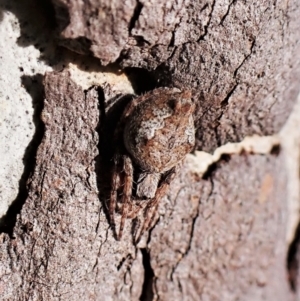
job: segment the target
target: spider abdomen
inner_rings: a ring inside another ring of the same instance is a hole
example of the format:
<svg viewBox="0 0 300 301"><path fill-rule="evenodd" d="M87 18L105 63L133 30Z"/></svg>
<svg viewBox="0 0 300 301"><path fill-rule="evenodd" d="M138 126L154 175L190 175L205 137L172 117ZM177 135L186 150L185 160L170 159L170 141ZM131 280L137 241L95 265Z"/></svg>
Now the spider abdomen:
<svg viewBox="0 0 300 301"><path fill-rule="evenodd" d="M139 165L142 170L149 172L163 173L169 170L176 165L193 149L195 141L195 132L193 116L194 105L191 99L191 94L188 90L182 92L177 89L159 88L135 99L134 105L126 112L126 119L123 138L125 146L135 163Z"/></svg>

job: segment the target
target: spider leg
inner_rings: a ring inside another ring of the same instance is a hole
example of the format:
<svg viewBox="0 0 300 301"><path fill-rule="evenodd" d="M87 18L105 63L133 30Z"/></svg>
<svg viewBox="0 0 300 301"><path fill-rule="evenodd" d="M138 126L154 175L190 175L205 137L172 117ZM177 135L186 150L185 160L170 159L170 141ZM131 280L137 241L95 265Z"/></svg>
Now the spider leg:
<svg viewBox="0 0 300 301"><path fill-rule="evenodd" d="M174 179L176 173L176 169L174 166L167 174L163 180L162 184L158 188L157 190L154 198L150 200L145 209L145 221L144 219L143 225L137 238L135 242L137 244L140 240L143 234L143 233L149 229L157 211L159 202L160 200L166 193L172 180Z"/></svg>
<svg viewBox="0 0 300 301"><path fill-rule="evenodd" d="M143 209L146 207L141 204L136 204L133 206L132 202L130 205L130 209L128 213L127 218L133 219L137 217L138 213Z"/></svg>
<svg viewBox="0 0 300 301"><path fill-rule="evenodd" d="M111 227L115 237L117 237L116 232L115 219L115 215L114 217L117 201L117 193L118 189L120 186L120 178L118 173L118 169L119 157L118 155L114 157L114 165L112 173L112 177L111 190L109 205L109 218Z"/></svg>
<svg viewBox="0 0 300 301"><path fill-rule="evenodd" d="M122 236L125 222L126 219L128 214L128 209L131 198L132 193L133 173L132 161L131 160L128 156L123 156L123 169L125 174L124 181L124 188L122 198L122 202L121 219L119 233L117 237L118 240L120 240Z"/></svg>

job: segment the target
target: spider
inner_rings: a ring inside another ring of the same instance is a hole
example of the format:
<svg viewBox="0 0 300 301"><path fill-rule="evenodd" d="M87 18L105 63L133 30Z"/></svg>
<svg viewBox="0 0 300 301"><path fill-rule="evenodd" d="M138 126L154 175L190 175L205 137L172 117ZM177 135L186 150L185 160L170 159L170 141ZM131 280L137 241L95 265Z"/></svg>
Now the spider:
<svg viewBox="0 0 300 301"><path fill-rule="evenodd" d="M149 229L157 211L159 201L166 193L170 184L176 173L176 167L193 148L195 143L195 132L193 114L195 107L191 99L191 91L181 91L175 88L158 88L134 99L126 106L115 133L115 142L120 145L115 152L113 160L114 165L112 173L112 179L109 206L109 217L111 226L117 240L121 240L126 218L135 218L142 209L144 214L144 220L135 242L138 243L143 233ZM117 233L115 222L115 213L118 208L121 214L119 233Z"/></svg>

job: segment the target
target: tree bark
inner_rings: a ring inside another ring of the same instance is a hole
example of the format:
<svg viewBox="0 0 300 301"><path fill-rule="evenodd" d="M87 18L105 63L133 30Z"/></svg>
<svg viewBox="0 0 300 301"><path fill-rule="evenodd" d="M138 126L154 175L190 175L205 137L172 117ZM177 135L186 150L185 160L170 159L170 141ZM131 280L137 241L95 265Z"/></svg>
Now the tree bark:
<svg viewBox="0 0 300 301"><path fill-rule="evenodd" d="M264 156L245 152L225 156L200 177L187 160L182 163L180 171L172 183L168 194L160 202L156 223L137 246L132 243L131 220L127 221L123 239L119 242L115 240L106 215L107 198L111 169L109 140L119 115L130 96L117 98L104 87L92 87L85 91L73 82L68 71L47 73L44 78L45 102L42 117L45 127L45 134L37 153L35 170L28 183L28 196L11 232L0 234L0 294L3 300L268 300L295 300L296 295L289 286L286 265L288 246L286 242L286 229L288 221L286 169L283 152L278 150ZM154 84L150 88L167 85L190 89L197 107L195 118L197 129L197 150L211 150L229 141L238 141L250 134L274 134L281 128L292 108L299 90L299 26L297 16L300 12L298 1L282 2L260 1L253 4L240 1L180 2L169 6L157 0L148 1L102 2L100 10L98 1L76 1L54 0L59 29L69 24L63 31L61 43L81 53L90 52L105 64L116 61L127 70L128 74L141 74L138 68L147 69L146 77L136 82L152 79ZM113 111L109 106L114 99Z"/></svg>
<svg viewBox="0 0 300 301"><path fill-rule="evenodd" d="M175 86L179 88L188 88L192 90L193 98L197 105L196 116L198 148L209 152L229 141L239 141L248 134L268 135L278 131L283 125L290 113L299 91L300 49L299 44L300 26L298 20L300 8L297 0L287 2L264 0L253 3L242 1L196 1L166 2L161 0L116 2L102 1L100 7L98 1L67 0L56 0L60 9L56 6L62 28L67 24L61 35L63 45L83 53L82 42L78 48L73 42L84 37L89 47L86 53L91 52L105 64L118 60L121 66L147 69L155 79L157 86Z"/></svg>

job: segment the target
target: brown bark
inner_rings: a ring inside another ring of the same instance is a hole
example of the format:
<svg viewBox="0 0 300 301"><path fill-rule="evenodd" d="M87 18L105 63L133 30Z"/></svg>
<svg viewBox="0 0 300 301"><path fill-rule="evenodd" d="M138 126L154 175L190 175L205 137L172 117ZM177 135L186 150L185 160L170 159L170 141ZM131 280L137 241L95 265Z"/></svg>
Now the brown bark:
<svg viewBox="0 0 300 301"><path fill-rule="evenodd" d="M185 1L172 3L159 0L143 1L100 1L76 1L56 0L65 10L65 14L59 13L62 27L68 24L62 33L62 43L82 53L82 42L79 50L74 44L74 40L85 38L89 45L87 53L91 52L105 64L117 61L124 67L136 67L148 69L156 79L156 85L190 88L193 92L193 98L197 104L196 118L197 126L198 148L210 151L228 141L239 141L246 135L258 134L262 135L271 134L279 130L290 113L299 90L299 72L300 50L298 41L300 37L300 27L298 19L300 9L298 1L277 1L263 0L254 2L240 1Z"/></svg>
<svg viewBox="0 0 300 301"><path fill-rule="evenodd" d="M293 300L294 296L288 285L286 265L287 249L285 233L287 222L287 196L286 172L282 153L265 155L244 154L228 156L215 165L202 180L185 162L171 186L168 195L160 202L159 216L147 239L137 246L132 244L131 225L128 221L121 243L114 239L105 214L107 182L110 178L109 149L103 150L107 145L116 116L101 116L99 125L100 108L103 104L103 94L100 88L92 88L86 91L74 83L67 72L52 72L45 76L45 106L41 117L45 125L45 135L38 151L35 170L28 184L28 195L11 234L0 234L0 294L4 300ZM228 141L238 141L248 134L266 134L278 131L286 119L294 103L297 90L300 54L297 50L300 32L297 17L300 11L298 1L282 2L259 1L255 4L238 1L219 3L215 1L204 3L187 2L167 8L158 1L119 2L113 7L107 0L100 11L98 1L56 1L56 10L63 25L67 24L64 18L67 10L71 22L62 35L68 39L78 39L64 41L71 48L81 52L90 51L105 63L118 60L121 66L147 68L156 80L155 84L191 88L197 108L195 118L198 129L198 149L211 150Z"/></svg>
<svg viewBox="0 0 300 301"><path fill-rule="evenodd" d="M38 152L36 169L28 187L29 195L18 218L11 238L6 234L1 235L1 255L0 284L3 300L146 300L150 293L154 299L169 300L232 300L242 298L246 300L265 300L276 294L279 300L288 300L289 293L285 267L286 247L285 243L286 207L285 198L286 192L285 173L282 167L282 158L275 155L264 156L248 155L233 156L222 162L201 181L187 166L183 165L181 173L172 184L167 198L163 199L160 205L160 218L151 232L147 243L138 247L133 245L130 232L131 224L127 223L127 230L121 242L115 241L103 211L105 200L99 201L96 177L104 176L95 173L95 160L97 153L98 93L94 87L85 93L64 73L48 73L45 78L45 90L46 98L42 118L45 124L45 136Z"/></svg>

